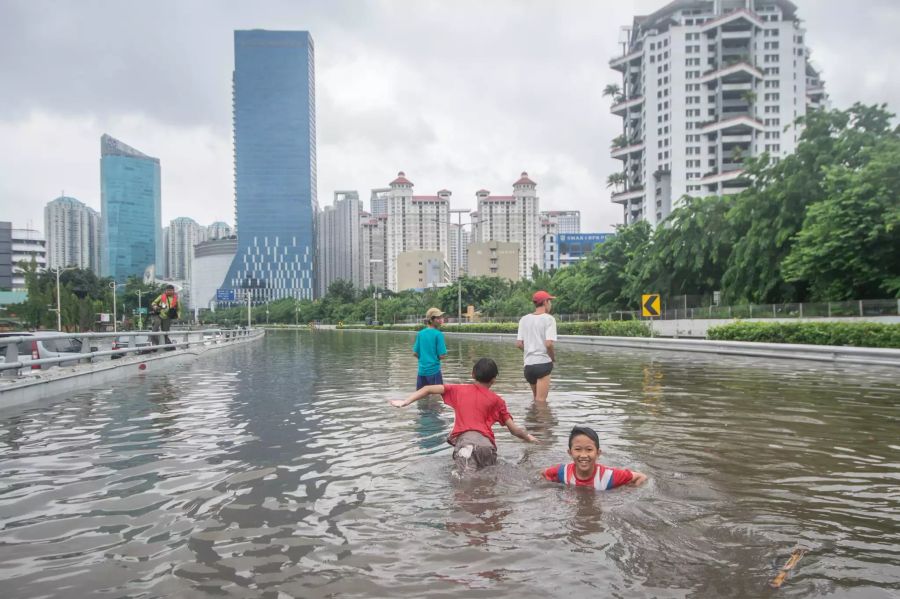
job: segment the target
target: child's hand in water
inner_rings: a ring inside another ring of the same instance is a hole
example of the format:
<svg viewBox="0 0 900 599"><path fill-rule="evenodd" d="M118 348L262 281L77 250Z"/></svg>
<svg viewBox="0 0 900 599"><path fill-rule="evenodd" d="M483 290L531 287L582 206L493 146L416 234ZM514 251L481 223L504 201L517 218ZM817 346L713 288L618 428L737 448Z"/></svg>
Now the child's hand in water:
<svg viewBox="0 0 900 599"><path fill-rule="evenodd" d="M539 443L539 440L531 434L528 434L527 439L528 442L533 443Z"/></svg>
<svg viewBox="0 0 900 599"><path fill-rule="evenodd" d="M398 408L405 407L405 403L404 400L390 400L390 404L394 407Z"/></svg>

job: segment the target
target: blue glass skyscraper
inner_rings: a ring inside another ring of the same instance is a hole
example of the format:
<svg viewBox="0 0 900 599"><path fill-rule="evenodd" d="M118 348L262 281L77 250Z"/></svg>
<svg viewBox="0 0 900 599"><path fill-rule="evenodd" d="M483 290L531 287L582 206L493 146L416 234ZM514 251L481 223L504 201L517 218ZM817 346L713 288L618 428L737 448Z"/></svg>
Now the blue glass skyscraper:
<svg viewBox="0 0 900 599"><path fill-rule="evenodd" d="M312 299L315 286L315 218L317 206L316 183L314 43L308 31L234 31L235 65L233 76L233 106L235 158L235 195L238 250L222 288L250 290L254 302L290 297Z"/></svg>
<svg viewBox="0 0 900 599"><path fill-rule="evenodd" d="M118 282L124 282L130 275L142 276L147 267L153 265L158 274L163 274L163 247L161 219L160 162L158 158L148 156L112 137L105 134L101 138L101 275L114 278Z"/></svg>

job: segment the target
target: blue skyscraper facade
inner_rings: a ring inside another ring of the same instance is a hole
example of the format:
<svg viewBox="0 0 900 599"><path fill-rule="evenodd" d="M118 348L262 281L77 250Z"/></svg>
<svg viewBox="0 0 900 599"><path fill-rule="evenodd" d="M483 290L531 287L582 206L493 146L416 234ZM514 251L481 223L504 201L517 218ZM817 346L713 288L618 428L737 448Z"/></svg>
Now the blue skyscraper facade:
<svg viewBox="0 0 900 599"><path fill-rule="evenodd" d="M101 275L114 278L118 282L123 282L130 276L142 276L147 266L154 266L158 274L164 274L164 261L161 214L160 160L148 156L112 137L105 134L101 138Z"/></svg>
<svg viewBox="0 0 900 599"><path fill-rule="evenodd" d="M249 290L254 303L288 297L312 299L315 287L316 251L316 154L314 44L308 31L234 31L235 65L233 76L233 107L235 158L235 195L238 250L222 287L236 290L239 298Z"/></svg>

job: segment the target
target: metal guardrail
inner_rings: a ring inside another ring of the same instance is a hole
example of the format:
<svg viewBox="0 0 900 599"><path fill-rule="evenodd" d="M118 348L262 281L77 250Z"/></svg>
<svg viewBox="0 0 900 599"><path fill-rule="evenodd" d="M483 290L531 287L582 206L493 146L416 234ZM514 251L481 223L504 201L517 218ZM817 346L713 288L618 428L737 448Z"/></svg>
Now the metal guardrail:
<svg viewBox="0 0 900 599"><path fill-rule="evenodd" d="M152 353L158 350L183 349L199 345L217 345L251 337L259 333L259 329L206 329L202 330L171 330L167 332L134 331L111 333L60 333L37 336L27 335L0 337L0 351L5 359L0 365L0 377L16 377L20 369L38 366L60 364L66 362L93 362L95 358L120 356L132 353ZM65 353L59 357L19 360L18 344L23 341L28 342L61 339L76 339L81 341L83 347L90 347L89 341L93 339L118 338L129 337L129 346L125 348L75 353ZM135 341L136 337L156 338L160 343L156 344L138 346ZM167 335L172 343L163 343ZM182 336L182 341L171 341ZM192 336L200 338L191 340Z"/></svg>

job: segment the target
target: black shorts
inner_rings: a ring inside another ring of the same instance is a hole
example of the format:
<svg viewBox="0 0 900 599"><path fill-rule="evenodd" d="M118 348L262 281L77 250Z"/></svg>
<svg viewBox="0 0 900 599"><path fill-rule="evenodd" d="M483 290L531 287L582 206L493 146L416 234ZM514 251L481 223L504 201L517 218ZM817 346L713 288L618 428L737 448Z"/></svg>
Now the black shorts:
<svg viewBox="0 0 900 599"><path fill-rule="evenodd" d="M532 385L536 384L538 380L546 376L550 375L553 369L553 362L549 362L540 364L526 365L524 368L524 376L527 382Z"/></svg>

